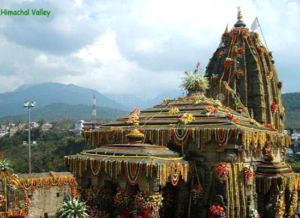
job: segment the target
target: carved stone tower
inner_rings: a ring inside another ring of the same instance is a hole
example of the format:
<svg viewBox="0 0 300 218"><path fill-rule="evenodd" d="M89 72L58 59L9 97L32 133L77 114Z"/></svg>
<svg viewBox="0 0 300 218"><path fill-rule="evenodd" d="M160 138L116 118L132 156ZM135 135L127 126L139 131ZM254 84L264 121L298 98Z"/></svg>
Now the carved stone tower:
<svg viewBox="0 0 300 218"><path fill-rule="evenodd" d="M242 19L241 11L238 11L238 20L231 31L229 33L227 28L222 36L221 43L211 58L207 67L206 74L210 82L210 88L208 91L208 96L219 99L224 104L235 110L243 110L254 119L265 126L276 129L281 133L284 129L284 109L282 105L281 92L282 82L279 81L272 55L261 41L258 33L249 31ZM226 83L230 86L226 89Z"/></svg>

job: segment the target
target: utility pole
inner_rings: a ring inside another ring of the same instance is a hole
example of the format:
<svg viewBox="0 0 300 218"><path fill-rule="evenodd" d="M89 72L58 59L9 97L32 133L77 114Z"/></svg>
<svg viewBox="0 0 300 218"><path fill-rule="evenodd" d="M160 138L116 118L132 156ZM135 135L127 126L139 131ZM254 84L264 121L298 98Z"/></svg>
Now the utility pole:
<svg viewBox="0 0 300 218"><path fill-rule="evenodd" d="M31 168L31 134L30 117L30 109L34 107L36 103L33 101L30 103L27 101L24 102L24 107L27 108L28 108L28 170L30 175L32 171Z"/></svg>

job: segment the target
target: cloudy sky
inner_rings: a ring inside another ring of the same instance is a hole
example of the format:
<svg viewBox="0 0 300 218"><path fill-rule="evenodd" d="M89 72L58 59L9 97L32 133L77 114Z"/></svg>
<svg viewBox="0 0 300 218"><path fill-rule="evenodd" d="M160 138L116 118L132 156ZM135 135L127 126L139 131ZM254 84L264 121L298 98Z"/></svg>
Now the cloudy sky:
<svg viewBox="0 0 300 218"><path fill-rule="evenodd" d="M39 9L51 11L50 16L0 16L0 93L11 91L24 84L48 82L72 83L77 85L95 89L103 93L149 95L154 95L178 89L179 83L184 70L192 70L197 62L201 61L201 67L205 69L207 62L217 47L227 23L232 27L236 21L237 6L241 7L245 22L249 28L257 15L264 33L268 47L272 51L280 78L284 83L283 92L300 92L299 84L300 30L300 0L294 0L187 0L183 1L169 0L65 0L0 0L0 9L16 10Z"/></svg>

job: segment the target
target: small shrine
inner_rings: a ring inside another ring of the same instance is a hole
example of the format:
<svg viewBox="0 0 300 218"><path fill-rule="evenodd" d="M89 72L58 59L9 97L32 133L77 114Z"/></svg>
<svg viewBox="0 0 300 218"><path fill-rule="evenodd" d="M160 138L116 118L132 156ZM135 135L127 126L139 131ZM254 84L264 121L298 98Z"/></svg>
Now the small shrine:
<svg viewBox="0 0 300 218"><path fill-rule="evenodd" d="M142 111L136 108L126 117L120 118L113 122L102 125L98 129L86 131L83 134L88 150L76 155L66 156L65 163L68 170L74 174L81 188L81 197L90 204L90 217L210 217L232 218L237 217L277 217L292 217L297 211L297 195L300 182L299 178L284 161L291 138L283 133L284 110L281 101L280 86L271 54L260 42L258 34L247 30L239 10L237 23L230 32L226 29L219 47L210 61L205 74L201 72L199 62L194 71L186 72L182 82L182 88L186 90L186 96L175 99L166 99L160 104Z"/></svg>

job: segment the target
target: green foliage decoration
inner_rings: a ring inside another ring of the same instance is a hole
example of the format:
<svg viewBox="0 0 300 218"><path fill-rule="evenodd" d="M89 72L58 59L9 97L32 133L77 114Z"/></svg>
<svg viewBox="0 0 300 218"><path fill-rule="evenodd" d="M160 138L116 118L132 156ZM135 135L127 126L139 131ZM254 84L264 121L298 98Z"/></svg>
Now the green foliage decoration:
<svg viewBox="0 0 300 218"><path fill-rule="evenodd" d="M58 215L59 218L88 218L89 216L87 212L88 211L88 207L86 206L86 202L81 202L77 199L72 197L68 197L64 200L63 205L63 207L59 210L57 215Z"/></svg>

